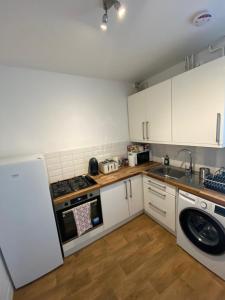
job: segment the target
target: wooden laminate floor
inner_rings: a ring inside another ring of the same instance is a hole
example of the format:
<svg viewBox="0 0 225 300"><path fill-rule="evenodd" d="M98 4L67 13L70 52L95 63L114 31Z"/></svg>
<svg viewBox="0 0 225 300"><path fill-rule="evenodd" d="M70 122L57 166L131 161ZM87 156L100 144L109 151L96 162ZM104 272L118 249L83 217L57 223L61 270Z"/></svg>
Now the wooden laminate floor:
<svg viewBox="0 0 225 300"><path fill-rule="evenodd" d="M179 299L183 300L188 299L220 300L225 299L225 282L209 271L176 245L176 238L144 214L129 223L71 256L66 258L63 266L54 271L33 283L16 291L14 300L92 300L96 299L101 300L134 299L148 300L169 299L174 300Z"/></svg>

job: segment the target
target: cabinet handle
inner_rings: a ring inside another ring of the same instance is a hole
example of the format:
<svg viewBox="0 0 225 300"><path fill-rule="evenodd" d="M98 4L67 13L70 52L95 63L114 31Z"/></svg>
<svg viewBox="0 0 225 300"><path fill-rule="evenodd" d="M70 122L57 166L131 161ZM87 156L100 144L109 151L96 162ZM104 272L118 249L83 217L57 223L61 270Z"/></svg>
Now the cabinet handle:
<svg viewBox="0 0 225 300"><path fill-rule="evenodd" d="M166 195L164 194L162 194L157 191L156 191L149 187L148 190L156 194L164 199L165 199Z"/></svg>
<svg viewBox="0 0 225 300"><path fill-rule="evenodd" d="M132 184L130 179L129 178L130 188L130 198L132 198Z"/></svg>
<svg viewBox="0 0 225 300"><path fill-rule="evenodd" d="M146 132L147 140L149 140L149 131L148 130L149 124L148 120L146 123Z"/></svg>
<svg viewBox="0 0 225 300"><path fill-rule="evenodd" d="M164 190L166 189L166 186L165 185L161 185L150 180L148 180L149 183L156 186L157 187Z"/></svg>
<svg viewBox="0 0 225 300"><path fill-rule="evenodd" d="M127 183L128 182L124 181L126 194L125 199L128 200L128 194L127 187Z"/></svg>
<svg viewBox="0 0 225 300"><path fill-rule="evenodd" d="M148 203L149 205L150 206L155 209L164 214L165 215L166 215L166 211L165 211L161 209L160 209L154 205L150 202Z"/></svg>
<svg viewBox="0 0 225 300"><path fill-rule="evenodd" d="M221 114L219 113L217 113L217 117L216 130L216 141L219 145L220 143L220 136L221 122Z"/></svg>
<svg viewBox="0 0 225 300"><path fill-rule="evenodd" d="M145 122L142 122L142 130L143 140L145 140L145 127L144 129L145 125Z"/></svg>

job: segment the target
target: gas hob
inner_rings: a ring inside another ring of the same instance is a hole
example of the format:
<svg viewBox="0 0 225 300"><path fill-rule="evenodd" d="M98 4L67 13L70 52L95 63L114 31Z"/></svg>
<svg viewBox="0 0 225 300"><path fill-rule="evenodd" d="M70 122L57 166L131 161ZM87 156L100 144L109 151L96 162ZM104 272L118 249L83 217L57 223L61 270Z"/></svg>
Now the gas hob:
<svg viewBox="0 0 225 300"><path fill-rule="evenodd" d="M92 178L87 175L82 175L70 179L57 182L50 185L50 189L53 200L54 199L61 196L74 192L87 188L96 184L97 184Z"/></svg>

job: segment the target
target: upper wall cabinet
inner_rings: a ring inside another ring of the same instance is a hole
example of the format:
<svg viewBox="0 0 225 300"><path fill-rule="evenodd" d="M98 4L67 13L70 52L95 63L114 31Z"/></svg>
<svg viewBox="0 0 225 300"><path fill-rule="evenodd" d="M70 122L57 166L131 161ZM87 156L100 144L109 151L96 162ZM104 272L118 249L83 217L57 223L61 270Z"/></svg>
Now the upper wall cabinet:
<svg viewBox="0 0 225 300"><path fill-rule="evenodd" d="M129 130L130 128L130 138L132 141L141 142L164 143L171 143L171 80L166 80L168 81L163 82L138 93L133 95L128 98Z"/></svg>
<svg viewBox="0 0 225 300"><path fill-rule="evenodd" d="M192 145L198 146L219 147L223 147L224 143L224 114L225 92L225 58L223 57L184 73L172 79L172 128L173 144Z"/></svg>
<svg viewBox="0 0 225 300"><path fill-rule="evenodd" d="M143 91L133 95L128 98L128 107L129 125L130 139L133 141L141 142L145 142L147 138L146 129L146 112L147 94L147 90L143 90Z"/></svg>

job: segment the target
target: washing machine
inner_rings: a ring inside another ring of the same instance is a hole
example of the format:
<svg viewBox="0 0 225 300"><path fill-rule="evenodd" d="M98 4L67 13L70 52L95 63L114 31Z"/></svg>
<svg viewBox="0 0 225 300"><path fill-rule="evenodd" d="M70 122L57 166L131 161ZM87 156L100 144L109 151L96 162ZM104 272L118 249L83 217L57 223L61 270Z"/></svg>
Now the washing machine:
<svg viewBox="0 0 225 300"><path fill-rule="evenodd" d="M177 244L197 260L219 276L225 280L225 206L218 205L212 202L196 196L181 190L180 189L178 198L177 215Z"/></svg>

